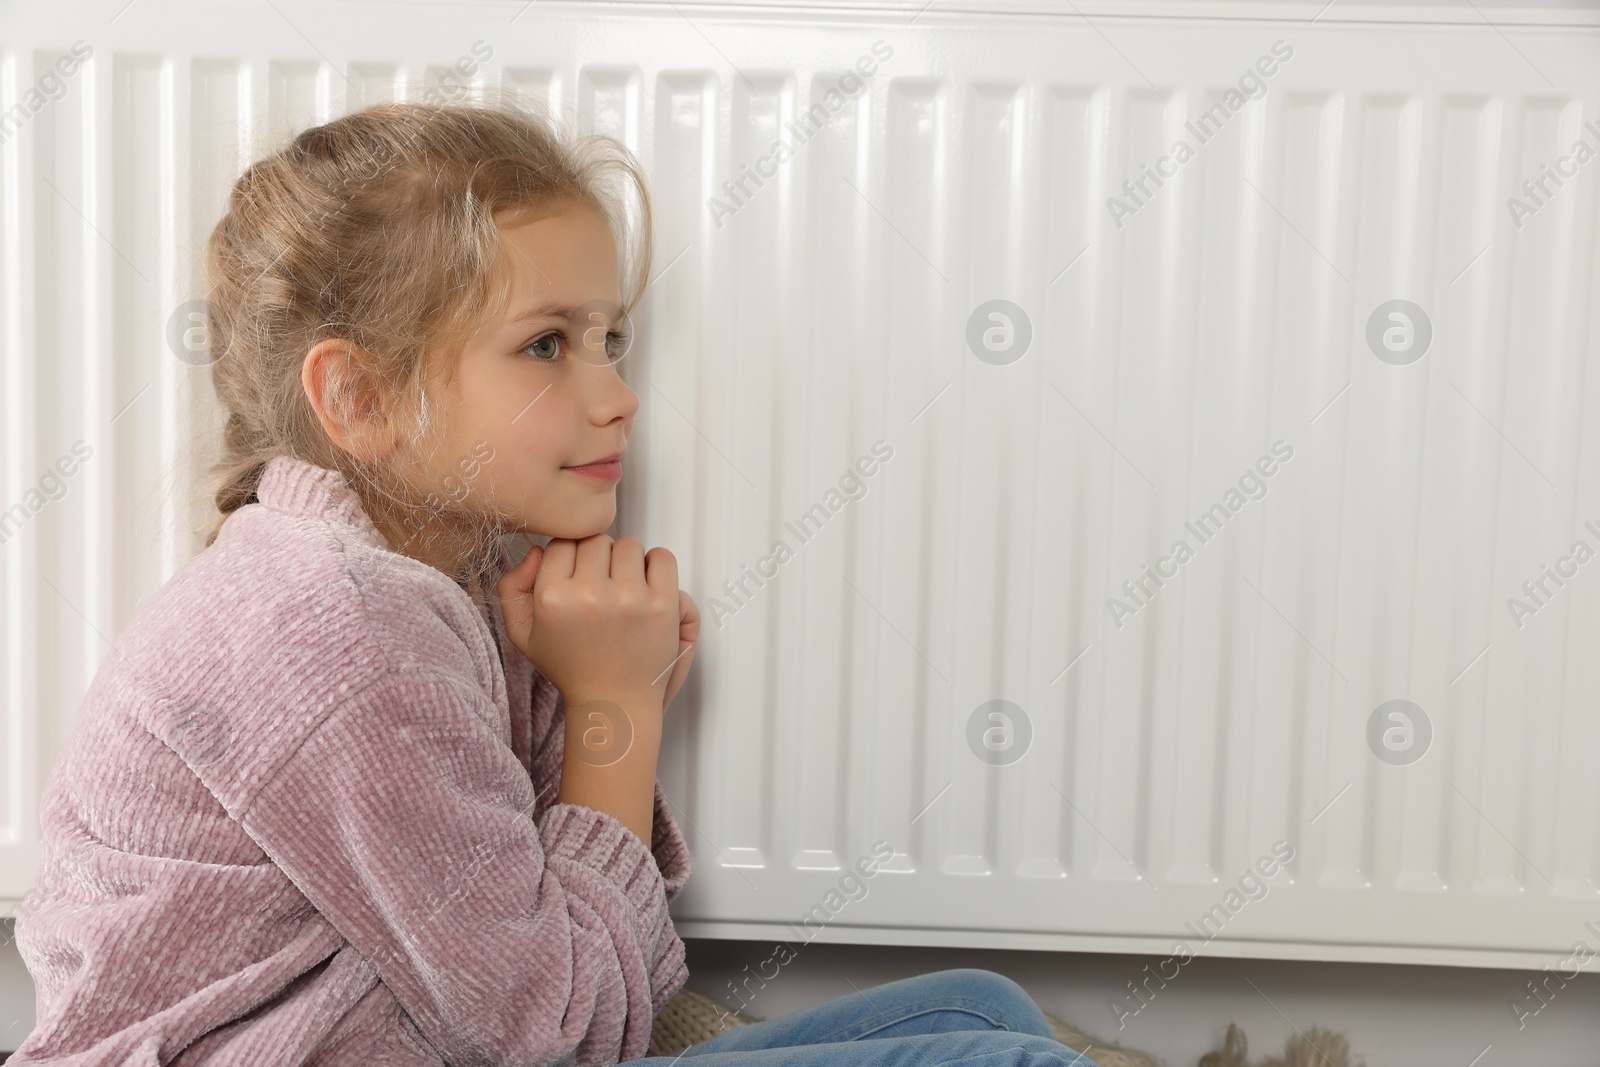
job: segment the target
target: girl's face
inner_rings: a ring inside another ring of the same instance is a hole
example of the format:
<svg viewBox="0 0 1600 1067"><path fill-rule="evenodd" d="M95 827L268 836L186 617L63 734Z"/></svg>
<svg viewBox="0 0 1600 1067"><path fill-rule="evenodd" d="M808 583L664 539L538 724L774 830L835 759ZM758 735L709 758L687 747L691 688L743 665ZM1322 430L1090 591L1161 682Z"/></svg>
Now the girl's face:
<svg viewBox="0 0 1600 1067"><path fill-rule="evenodd" d="M603 215L579 201L562 201L542 208L504 214L497 219L508 245L509 297L500 320L488 323L469 338L441 395L445 406L443 447L425 457L431 482L450 500L472 499L514 520L518 532L576 539L602 532L614 522L621 462L594 467L625 452L639 397L623 382L614 363L629 344L621 317L619 273L614 238Z"/></svg>

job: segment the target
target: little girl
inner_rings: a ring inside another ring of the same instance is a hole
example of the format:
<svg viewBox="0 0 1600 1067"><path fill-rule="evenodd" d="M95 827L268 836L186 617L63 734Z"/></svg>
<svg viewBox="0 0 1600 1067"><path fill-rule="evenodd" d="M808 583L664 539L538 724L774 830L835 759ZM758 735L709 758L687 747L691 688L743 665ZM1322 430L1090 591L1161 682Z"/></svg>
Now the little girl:
<svg viewBox="0 0 1600 1067"><path fill-rule="evenodd" d="M652 1019L689 976L668 907L690 876L689 851L655 775L664 711L689 671L700 620L669 551L606 535L638 400L617 370L649 271L650 203L638 163L611 138L570 138L518 107L380 104L306 131L240 176L206 250L215 395L227 411L207 545L140 608L97 673L42 797L43 865L17 915L17 946L37 985L38 1023L10 1064L609 1065L651 1054ZM987 970L952 969L875 987L787 1017L737 1028L683 1052L719 1064L1092 1064L1055 1040L1040 1010L1015 983ZM504 538L517 533L550 538L514 561Z"/></svg>

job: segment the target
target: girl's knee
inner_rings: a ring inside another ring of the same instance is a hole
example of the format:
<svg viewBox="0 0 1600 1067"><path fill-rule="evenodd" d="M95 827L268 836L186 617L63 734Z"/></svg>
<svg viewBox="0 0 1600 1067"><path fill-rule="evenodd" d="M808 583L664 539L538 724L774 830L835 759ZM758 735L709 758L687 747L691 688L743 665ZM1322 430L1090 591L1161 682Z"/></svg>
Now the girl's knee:
<svg viewBox="0 0 1600 1067"><path fill-rule="evenodd" d="M971 995L1002 1002L1020 999L1032 1002L1030 996L1022 986L1010 977L985 968L966 967L947 969L939 973Z"/></svg>
<svg viewBox="0 0 1600 1067"><path fill-rule="evenodd" d="M983 968L961 967L921 973L881 987L883 991L898 998L896 1007L923 1012L940 1009L970 1015L977 1029L990 1028L1055 1040L1050 1023L1037 1004L1020 984L1002 974ZM882 1011L892 1010L886 1005L879 1005Z"/></svg>
<svg viewBox="0 0 1600 1067"><path fill-rule="evenodd" d="M1099 1067L1092 1058L1052 1039L1032 1034L991 1031L962 1035L957 1048L940 1050L952 1052L949 1058L940 1058L936 1062L943 1064L981 1064L987 1067Z"/></svg>
<svg viewBox="0 0 1600 1067"><path fill-rule="evenodd" d="M1007 1026L1015 1031L1053 1039L1053 1032L1038 1005L1019 983L1007 976L984 968L955 968L945 972L964 994L994 1007L1006 1021Z"/></svg>

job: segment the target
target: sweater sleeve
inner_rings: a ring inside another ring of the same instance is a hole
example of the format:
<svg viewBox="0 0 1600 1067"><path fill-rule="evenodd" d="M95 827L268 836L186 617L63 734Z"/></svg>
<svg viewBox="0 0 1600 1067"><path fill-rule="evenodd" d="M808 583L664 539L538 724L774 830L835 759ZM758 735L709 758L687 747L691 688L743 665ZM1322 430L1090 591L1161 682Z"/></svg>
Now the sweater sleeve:
<svg viewBox="0 0 1600 1067"><path fill-rule="evenodd" d="M240 823L333 926L368 959L422 1035L448 1063L607 1065L646 1055L654 1013L687 979L683 946L668 916L663 875L651 850L615 816L584 806L557 802L533 819L534 786L519 760L496 732L497 711L485 693L459 680L433 672L394 672L341 700L295 754L256 794Z"/></svg>
<svg viewBox="0 0 1600 1067"><path fill-rule="evenodd" d="M666 899L669 903L676 898L686 884L691 872L690 856L686 841L672 814L667 798L658 779L654 786L652 851L662 875Z"/></svg>

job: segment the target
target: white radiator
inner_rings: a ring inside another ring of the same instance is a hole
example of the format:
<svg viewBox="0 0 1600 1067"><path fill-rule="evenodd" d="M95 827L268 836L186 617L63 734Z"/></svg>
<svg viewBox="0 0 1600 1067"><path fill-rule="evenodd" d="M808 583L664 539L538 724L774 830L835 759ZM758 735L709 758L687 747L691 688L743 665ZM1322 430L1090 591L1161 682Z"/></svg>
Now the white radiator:
<svg viewBox="0 0 1600 1067"><path fill-rule="evenodd" d="M659 265L624 372L643 401L617 531L672 548L706 621L692 680L670 710L660 775L694 849L695 877L673 909L684 936L1079 949L1221 955L1545 967L1600 929L1600 506L1597 213L1600 137L1600 16L1595 11L1202 2L824 5L134 2L79 19L63 5L12 5L0 17L3 268L4 729L0 729L0 897L20 898L37 866L37 796L93 673L134 611L195 549L192 436L216 423L207 377L168 341L199 286L199 252L238 170L292 131L362 105L447 84L513 84L628 140L654 177ZM80 39L91 52L65 76L51 66Z"/></svg>

